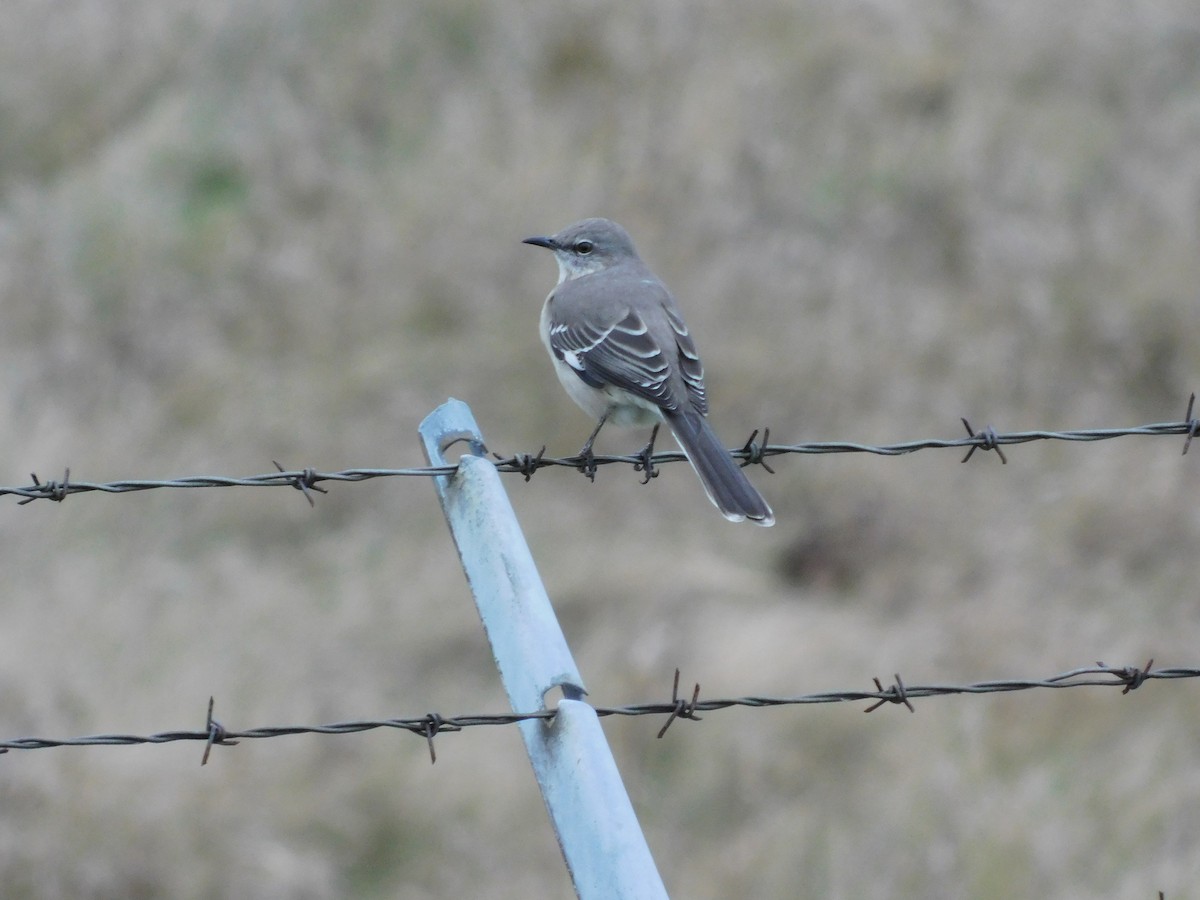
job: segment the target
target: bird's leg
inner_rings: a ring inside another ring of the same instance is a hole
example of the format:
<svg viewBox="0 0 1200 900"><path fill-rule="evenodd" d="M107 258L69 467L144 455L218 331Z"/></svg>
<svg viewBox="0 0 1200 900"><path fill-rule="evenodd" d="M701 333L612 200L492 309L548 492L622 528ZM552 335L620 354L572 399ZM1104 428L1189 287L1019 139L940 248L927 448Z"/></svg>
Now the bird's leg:
<svg viewBox="0 0 1200 900"><path fill-rule="evenodd" d="M595 428L579 452L580 461L579 470L585 474L589 480L594 482L597 467L594 454L592 449L594 441L608 418L608 410L600 418Z"/></svg>
<svg viewBox="0 0 1200 900"><path fill-rule="evenodd" d="M659 428L659 424L655 424L649 441L636 456L641 460L634 467L635 471L645 472L642 484L648 483L651 478L657 477L659 473L653 463L653 453L655 441Z"/></svg>

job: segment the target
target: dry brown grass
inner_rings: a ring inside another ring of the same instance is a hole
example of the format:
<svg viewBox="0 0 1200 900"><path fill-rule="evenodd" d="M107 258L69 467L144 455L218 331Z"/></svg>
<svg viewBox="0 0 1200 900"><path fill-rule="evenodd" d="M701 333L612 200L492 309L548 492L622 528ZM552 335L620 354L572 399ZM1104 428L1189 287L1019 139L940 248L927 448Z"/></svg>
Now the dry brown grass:
<svg viewBox="0 0 1200 900"><path fill-rule="evenodd" d="M0 351L5 359L0 481L71 471L79 479L263 472L273 460L325 468L419 464L416 423L449 394L468 400L496 450L573 452L590 426L559 391L534 332L553 266L519 240L594 213L622 220L683 303L707 359L718 430L732 443L766 423L777 440L889 440L955 434L959 415L1002 429L1107 426L1178 419L1200 372L1200 22L1192 5L1152 2L869 4L535 4L466 2L24 3L9 3L0 35ZM931 453L903 459L787 458L763 484L780 520L772 531L732 527L709 509L689 472L672 466L649 489L610 469L592 486L562 471L506 482L597 703L661 698L677 664L711 696L865 687L874 673L927 682L1046 674L1082 663L1197 663L1197 461L1169 441L1014 449L1008 465ZM850 707L718 713L656 741L645 719L605 725L667 884L675 897L1048 897L1181 895L1199 882L1200 782L1193 689L1182 683L1114 693L946 700L865 716ZM394 714L503 710L503 697L429 484L418 480L337 487L312 510L292 491L196 491L5 506L0 733L57 735L199 726L208 694L230 727ZM572 893L514 729L479 729L443 739L432 770L422 741L399 735L278 739L222 752L202 771L196 746L45 751L5 757L0 877L6 897L565 897ZM643 436L612 432L603 447L629 449Z"/></svg>

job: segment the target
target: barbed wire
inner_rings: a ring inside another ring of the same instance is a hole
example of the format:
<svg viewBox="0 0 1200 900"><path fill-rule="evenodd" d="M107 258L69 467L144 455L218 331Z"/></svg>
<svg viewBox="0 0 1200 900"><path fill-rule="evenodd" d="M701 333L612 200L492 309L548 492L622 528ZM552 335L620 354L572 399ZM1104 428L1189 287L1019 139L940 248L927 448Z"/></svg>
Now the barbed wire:
<svg viewBox="0 0 1200 900"><path fill-rule="evenodd" d="M736 707L759 709L787 706L873 701L863 711L870 713L886 704L903 705L915 713L913 701L921 698L1018 692L1031 690L1089 687L1119 688L1126 695L1149 681L1200 678L1200 668L1154 668L1152 659L1142 667L1110 667L1100 662L1040 679L993 680L961 685L906 685L898 673L886 688L878 677L873 679L875 690L846 690L791 696L747 696L723 699L700 699L700 684L695 684L689 699L679 695L680 672L676 668L671 700L612 707L594 707L598 716L669 716L657 735L660 740L676 719L702 720L698 714ZM554 709L521 713L444 715L431 713L416 717L345 721L321 725L273 726L236 730L227 729L213 717L214 701L210 697L204 730L177 730L144 735L113 733L61 739L29 737L0 741L0 752L83 746L123 746L192 741L205 743L201 764L206 764L214 746L234 746L243 740L273 738L302 734L343 735L382 729L407 731L427 739L432 763L436 763L435 736L474 727L510 725L529 720L555 718Z"/></svg>
<svg viewBox="0 0 1200 900"><path fill-rule="evenodd" d="M961 420L969 436L962 438L917 440L880 446L850 442L819 442L787 445L769 443L770 429L764 429L762 443L757 443L758 430L754 431L742 447L730 452L745 465L760 465L773 473L767 458L793 454L829 454L862 453L895 457L929 449L967 449L961 462L967 462L976 450L995 451L1002 464L1008 461L1001 447L1040 441L1094 442L1134 436L1155 437L1185 435L1182 453L1186 455L1193 438L1200 435L1200 419L1193 417L1195 393L1190 396L1183 421L1118 428L998 433L990 425L976 431L965 418ZM225 487L292 487L303 492L311 505L315 504L312 491L326 493L328 489L318 486L323 482L359 482L377 478L453 475L458 466L436 466L397 468L356 468L326 473L310 467L290 471L275 460L276 472L240 477L198 475L158 480L123 480L105 483L71 481L69 467L61 480L41 481L35 472L30 486L0 486L0 495L21 496L20 505L42 498L60 502L69 495L90 492L121 494L157 489L183 489ZM559 467L573 469L593 478L598 467L617 464L631 465L645 473L644 482L655 476L658 465L686 461L682 451L662 451L651 454L547 457L545 445L535 454L493 455L496 468L500 473L522 475L527 482L540 468Z"/></svg>

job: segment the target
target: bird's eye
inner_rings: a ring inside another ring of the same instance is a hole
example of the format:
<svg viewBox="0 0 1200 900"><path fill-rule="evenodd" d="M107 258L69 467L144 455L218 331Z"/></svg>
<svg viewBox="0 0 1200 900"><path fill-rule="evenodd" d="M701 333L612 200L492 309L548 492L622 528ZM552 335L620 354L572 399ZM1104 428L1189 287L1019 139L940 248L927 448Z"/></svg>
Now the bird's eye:
<svg viewBox="0 0 1200 900"><path fill-rule="evenodd" d="M594 248L593 242L589 240L584 239L576 242L572 247L577 254L584 255L590 254Z"/></svg>

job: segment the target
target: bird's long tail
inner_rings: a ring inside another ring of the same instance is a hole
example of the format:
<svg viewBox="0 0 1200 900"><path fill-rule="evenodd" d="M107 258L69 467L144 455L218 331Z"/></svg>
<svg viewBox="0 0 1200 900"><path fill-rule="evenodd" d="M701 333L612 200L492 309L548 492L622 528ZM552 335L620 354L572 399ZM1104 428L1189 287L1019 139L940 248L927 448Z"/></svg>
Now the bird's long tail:
<svg viewBox="0 0 1200 900"><path fill-rule="evenodd" d="M747 520L762 526L774 525L774 513L721 443L705 418L692 408L665 413L665 419L704 487L709 498L726 518L735 522Z"/></svg>

